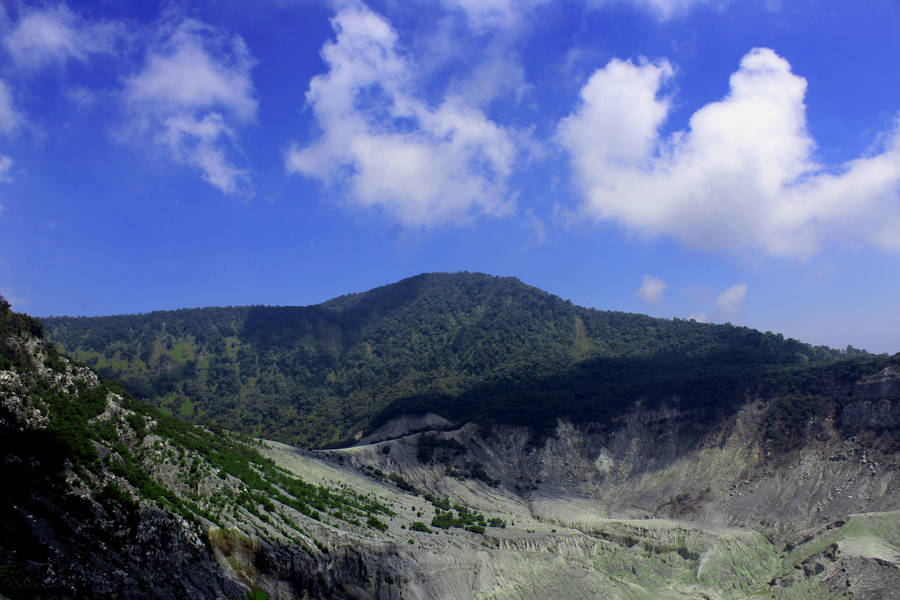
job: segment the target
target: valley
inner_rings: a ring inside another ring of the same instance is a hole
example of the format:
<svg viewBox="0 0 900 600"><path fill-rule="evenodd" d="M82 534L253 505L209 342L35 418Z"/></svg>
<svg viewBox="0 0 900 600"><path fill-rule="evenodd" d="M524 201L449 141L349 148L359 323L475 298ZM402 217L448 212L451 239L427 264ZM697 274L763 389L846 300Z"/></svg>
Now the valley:
<svg viewBox="0 0 900 600"><path fill-rule="evenodd" d="M303 333L301 346L286 345L284 314L250 338L236 338L218 349L210 330L235 326L213 318L204 328L167 333L184 314L127 317L39 321L0 306L0 387L4 490L0 555L0 595L7 598L339 598L358 599L529 598L694 599L885 599L898 597L900 567L900 355L847 354L741 328L585 310L508 280L457 275L419 278L372 294L335 300L331 306L355 306L355 317L333 312L330 326ZM239 354L268 357L271 376L299 383L290 394L255 397L263 370L244 379ZM198 391L196 409L190 416L157 392L165 385L176 395ZM188 338L195 344L196 372L173 367ZM145 374L126 358L139 340L150 341ZM72 357L90 358L98 334L109 344L96 370ZM230 376L227 365L235 366L233 392L212 396ZM306 308L288 312L296 330L304 328ZM204 309L192 317L237 314L237 309ZM451 329L463 342L421 332ZM508 352L485 364L479 357L503 347ZM339 395L353 377L361 378L353 394ZM394 338L375 337L372 327L395 331ZM432 381L413 394L411 380ZM331 439L329 446L296 441ZM367 343L372 356L357 353ZM123 375L124 385L106 377Z"/></svg>

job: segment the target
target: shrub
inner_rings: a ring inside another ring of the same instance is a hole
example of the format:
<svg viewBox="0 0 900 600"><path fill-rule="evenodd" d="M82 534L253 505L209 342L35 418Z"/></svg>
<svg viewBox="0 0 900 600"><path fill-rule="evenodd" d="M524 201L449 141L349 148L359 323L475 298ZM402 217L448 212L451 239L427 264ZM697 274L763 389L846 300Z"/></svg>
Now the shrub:
<svg viewBox="0 0 900 600"><path fill-rule="evenodd" d="M431 531L423 522L419 521L414 521L409 527L410 530L422 532L427 533L431 533Z"/></svg>

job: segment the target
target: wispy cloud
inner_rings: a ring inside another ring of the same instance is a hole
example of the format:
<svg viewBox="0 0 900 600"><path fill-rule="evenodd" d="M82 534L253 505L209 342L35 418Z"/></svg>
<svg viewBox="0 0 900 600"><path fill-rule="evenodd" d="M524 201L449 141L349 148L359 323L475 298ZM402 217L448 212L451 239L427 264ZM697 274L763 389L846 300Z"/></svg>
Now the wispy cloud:
<svg viewBox="0 0 900 600"><path fill-rule="evenodd" d="M24 116L15 108L10 90L4 81L0 79L0 133L8 135L15 133L20 127L24 120Z"/></svg>
<svg viewBox="0 0 900 600"><path fill-rule="evenodd" d="M241 154L236 127L256 121L257 103L250 72L255 63L241 38L195 20L187 19L165 27L158 40L148 52L141 70L126 80L124 94L140 131L150 131L156 142L166 146L176 161L199 169L206 181L225 193L252 193L249 169L237 166L235 156Z"/></svg>
<svg viewBox="0 0 900 600"><path fill-rule="evenodd" d="M0 182L8 182L11 178L10 174L13 164L13 160L8 156L0 155Z"/></svg>
<svg viewBox="0 0 900 600"><path fill-rule="evenodd" d="M416 69L401 52L396 33L385 19L359 4L339 11L332 21L337 37L322 48L322 56L329 69L327 73L312 78L306 99L323 133L318 140L308 145L295 144L286 155L286 170L322 180L328 184L349 187L350 196L362 206L379 207L407 226L432 226L465 219L479 212L494 215L510 212L512 204L506 197L506 183L517 151L509 134L460 96L450 94L434 108L414 94Z"/></svg>
<svg viewBox="0 0 900 600"><path fill-rule="evenodd" d="M612 4L629 4L648 11L661 20L666 20L676 16L683 15L696 7L705 5L707 6L722 7L728 4L730 0L587 0L588 4L595 7L599 7Z"/></svg>
<svg viewBox="0 0 900 600"><path fill-rule="evenodd" d="M727 289L720 294L716 301L716 305L719 311L726 314L734 314L740 311L742 305L747 293L747 288L746 284L738 284Z"/></svg>
<svg viewBox="0 0 900 600"><path fill-rule="evenodd" d="M547 2L550 0L440 0L443 5L451 9L459 9L464 13L470 25L476 29L497 28L508 28L518 24L523 15L536 6Z"/></svg>
<svg viewBox="0 0 900 600"><path fill-rule="evenodd" d="M806 80L792 73L788 62L771 50L758 47L747 54L730 80L730 92L724 99L703 106L690 118L690 127L661 140L659 130L671 107L670 100L659 93L674 71L667 61L633 63L614 60L594 73L581 91L582 101L576 110L559 124L558 141L568 151L585 197L581 208L584 215L597 220L612 220L649 235L670 235L695 248L735 251L758 250L770 255L809 258L828 240L858 240L889 250L900 251L900 126L885 135L883 150L830 169L813 161L815 144L806 127L805 104Z"/></svg>
<svg viewBox="0 0 900 600"><path fill-rule="evenodd" d="M547 234L545 221L537 216L532 209L528 209L525 214L532 227L534 235L534 243L537 245L543 245L546 241Z"/></svg>
<svg viewBox="0 0 900 600"><path fill-rule="evenodd" d="M124 28L121 24L109 21L89 22L73 12L64 4L60 4L55 7L40 9L24 9L14 28L4 37L3 43L15 63L21 68L35 69L55 63L63 63L70 59L85 61L93 54L113 52L117 41L124 36Z"/></svg>
<svg viewBox="0 0 900 600"><path fill-rule="evenodd" d="M660 278L650 275L644 275L641 287L635 291L635 296L639 297L649 304L654 305L659 305L662 301L664 292L668 284Z"/></svg>

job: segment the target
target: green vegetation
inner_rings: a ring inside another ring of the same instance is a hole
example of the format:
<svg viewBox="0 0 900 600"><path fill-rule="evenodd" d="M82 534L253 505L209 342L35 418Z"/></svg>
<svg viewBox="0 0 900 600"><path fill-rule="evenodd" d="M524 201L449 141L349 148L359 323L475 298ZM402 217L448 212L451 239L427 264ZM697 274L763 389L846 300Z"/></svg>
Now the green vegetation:
<svg viewBox="0 0 900 600"><path fill-rule="evenodd" d="M425 463L431 462L435 457L435 450L441 450L450 451L455 457L464 454L466 450L465 447L456 440L451 438L443 438L433 435L423 435L418 439L417 446L417 457L420 462ZM448 452L440 453L439 460L445 460L449 458Z"/></svg>
<svg viewBox="0 0 900 600"><path fill-rule="evenodd" d="M378 530L383 531L387 530L388 526L384 523L379 520L374 516L370 515L366 522L367 526Z"/></svg>
<svg viewBox="0 0 900 600"><path fill-rule="evenodd" d="M98 495L98 500L104 503L120 507L127 512L134 512L137 508L137 504L128 492L125 491L115 483L111 482L106 484Z"/></svg>
<svg viewBox="0 0 900 600"><path fill-rule="evenodd" d="M496 487L500 484L500 480L490 477L481 464L474 461L466 461L460 470L452 466L447 466L447 475L461 480L468 479L476 479L482 481L491 487Z"/></svg>
<svg viewBox="0 0 900 600"><path fill-rule="evenodd" d="M799 396L795 395L790 395L776 398L769 406L767 418L766 440L770 448L778 452L785 452L802 444L807 423L810 418L817 415L830 415L833 409L832 402L818 395Z"/></svg>
<svg viewBox="0 0 900 600"><path fill-rule="evenodd" d="M29 352L16 339L24 336L43 337L44 329L40 321L29 316L13 312L8 302L0 295L0 369L5 369L16 366L21 367L27 365L30 360Z"/></svg>
<svg viewBox="0 0 900 600"><path fill-rule="evenodd" d="M452 511L449 509L442 509L441 506L445 506L449 504L449 500L441 501L440 507L437 502L432 501L435 505L436 509L436 513L432 520L431 526L442 529L448 529L452 527L461 528L474 533L483 534L487 526L505 526L505 522L500 519L496 519L486 520L483 515L465 506L458 504L452 505Z"/></svg>
<svg viewBox="0 0 900 600"><path fill-rule="evenodd" d="M208 430L185 422L130 397L118 383L100 378L99 383L92 383L89 370L62 358L51 343L41 342L39 356L25 350L26 342L39 340L42 333L39 321L11 312L5 301L0 302L0 322L3 364L17 372L27 392L24 402L46 418L45 429L15 435L21 438L15 443L17 453L33 448L50 485L63 486L61 476L67 459L75 471L100 473L103 469L129 483L140 498L181 516L190 522L218 524L223 510L232 513L239 507L269 523L276 501L316 520L327 514L356 526L368 517L367 526L382 530L385 526L374 515L394 516L392 511L376 501L349 490L333 489L309 484L289 474L259 453L256 441L244 435L225 432L219 428ZM152 465L160 460L161 447L180 457L180 475L188 488L194 488L205 475L228 481L229 476L241 483L232 498L216 497L205 499L195 493L165 486L150 475ZM118 484L109 481L96 496L102 503L129 511L137 507L136 499ZM140 442L151 432L161 438L154 448L122 442L124 432L130 430ZM29 474L10 471L7 481L25 489L32 485ZM120 422L115 413L104 414L114 398L124 412ZM97 447L107 448L104 461L99 460ZM41 364L53 363L57 370L42 371ZM72 379L65 386L58 382L62 374ZM18 417L10 416L8 422L15 422Z"/></svg>
<svg viewBox="0 0 900 600"><path fill-rule="evenodd" d="M11 562L0 564L0 591L8 598L12 600L22 600L35 598L36 593L35 584L28 575L27 566L21 562Z"/></svg>
<svg viewBox="0 0 900 600"><path fill-rule="evenodd" d="M419 521L414 521L409 527L410 530L422 532L427 533L431 533L431 531L423 522Z"/></svg>
<svg viewBox="0 0 900 600"><path fill-rule="evenodd" d="M511 278L462 273L421 275L363 293L344 296L316 306L206 308L98 318L50 318L43 321L49 336L75 357L124 382L133 396L186 418L305 446L337 444L401 414L435 411L451 419L552 427L557 416L603 421L639 399L655 402L675 397L710 412L730 409L764 378L791 369L828 364L851 355L811 346L777 335L729 325L716 325L581 308ZM867 362L871 357L853 352L852 359ZM423 446L424 461L432 460Z"/></svg>

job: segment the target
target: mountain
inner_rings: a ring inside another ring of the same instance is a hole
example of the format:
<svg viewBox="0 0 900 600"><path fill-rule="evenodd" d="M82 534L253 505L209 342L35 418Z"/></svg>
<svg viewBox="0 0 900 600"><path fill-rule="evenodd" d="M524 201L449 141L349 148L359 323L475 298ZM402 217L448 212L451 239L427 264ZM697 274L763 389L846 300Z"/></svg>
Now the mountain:
<svg viewBox="0 0 900 600"><path fill-rule="evenodd" d="M184 423L128 397L121 387L61 354L44 338L40 321L12 312L7 302L0 297L0 481L0 598L23 598L243 598L274 569L297 577L294 594L331 598L344 585L366 585L357 570L334 568L359 559L359 544L348 545L354 539L381 533L395 512L360 491L307 482L276 466L255 440L220 430L211 431Z"/></svg>
<svg viewBox="0 0 900 600"><path fill-rule="evenodd" d="M768 374L727 410L679 396L692 390L666 390L674 375L650 381L639 398L597 421L559 417L539 435L513 417L482 411L476 420L458 425L437 414L405 413L390 419L353 447L308 451L223 430L187 424L131 397L119 385L63 354L44 338L42 322L14 313L0 299L0 497L0 598L236 598L437 600L445 598L696 599L891 599L900 583L900 356L814 361L760 362L738 375ZM578 379L568 371L603 372L603 358L596 358L522 382L511 398L544 381L542 403ZM477 411L475 397L502 398L500 382L448 397L446 407ZM734 362L705 353L711 378L729 374ZM636 368L628 376L651 374Z"/></svg>
<svg viewBox="0 0 900 600"><path fill-rule="evenodd" d="M741 327L651 318L647 316L582 308L516 280L479 274L424 274L358 294L346 295L315 306L203 308L106 317L42 319L49 338L73 357L122 382L131 394L180 417L309 447L355 440L402 413L437 411L456 424L472 420L528 425L538 430L552 428L557 417L600 421L639 400L654 401L674 394L716 413L735 409L751 388L786 370L831 363L845 358L840 352Z"/></svg>

